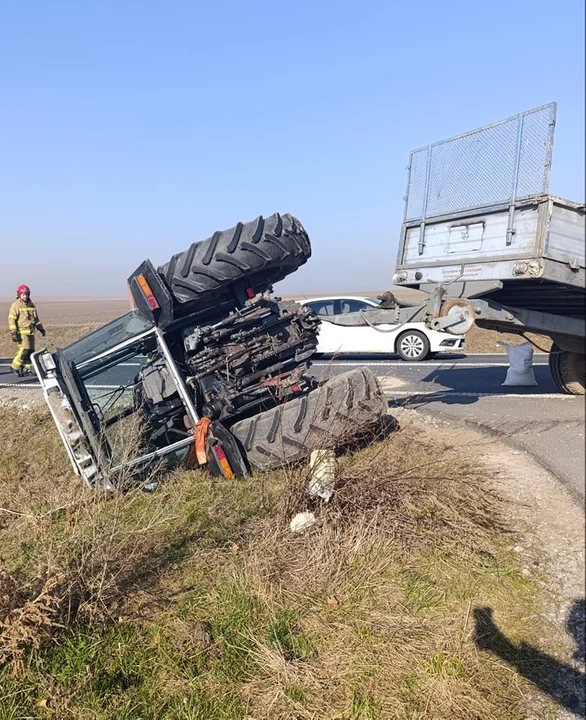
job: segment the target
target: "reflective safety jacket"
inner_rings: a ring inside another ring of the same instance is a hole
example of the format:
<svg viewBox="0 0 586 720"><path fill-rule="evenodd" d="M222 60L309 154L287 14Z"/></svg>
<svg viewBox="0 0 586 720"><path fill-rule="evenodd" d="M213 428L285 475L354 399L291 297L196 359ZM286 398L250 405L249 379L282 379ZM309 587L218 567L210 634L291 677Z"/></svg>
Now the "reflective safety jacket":
<svg viewBox="0 0 586 720"><path fill-rule="evenodd" d="M35 304L30 300L26 303L19 298L11 305L8 318L9 328L10 332L18 332L22 335L33 335L36 327L41 324L39 320Z"/></svg>

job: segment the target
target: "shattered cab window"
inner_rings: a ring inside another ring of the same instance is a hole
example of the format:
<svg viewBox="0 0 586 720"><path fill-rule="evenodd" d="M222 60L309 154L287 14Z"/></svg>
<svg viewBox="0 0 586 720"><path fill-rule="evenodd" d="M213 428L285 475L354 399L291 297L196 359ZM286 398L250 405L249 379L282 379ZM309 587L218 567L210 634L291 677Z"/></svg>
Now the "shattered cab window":
<svg viewBox="0 0 586 720"><path fill-rule="evenodd" d="M141 317L137 312L133 310L101 327L79 340L73 343L63 350L63 354L66 359L73 362L78 366L107 351L152 329L153 324Z"/></svg>
<svg viewBox="0 0 586 720"><path fill-rule="evenodd" d="M189 429L184 420L186 413L174 380L159 350L156 335L152 331L137 341L122 345L95 359L86 362L78 371L101 428L102 438L107 442L110 456L114 465L126 464L145 454L163 450L191 437Z"/></svg>

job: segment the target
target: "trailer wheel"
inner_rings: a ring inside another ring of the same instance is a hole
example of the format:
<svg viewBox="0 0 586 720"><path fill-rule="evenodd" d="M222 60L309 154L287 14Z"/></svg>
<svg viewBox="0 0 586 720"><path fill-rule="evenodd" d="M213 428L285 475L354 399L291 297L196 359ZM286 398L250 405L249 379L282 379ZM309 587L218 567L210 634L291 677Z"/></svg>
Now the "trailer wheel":
<svg viewBox="0 0 586 720"><path fill-rule="evenodd" d="M241 445L251 467L263 470L273 469L301 460L316 449L336 449L374 426L386 416L387 404L377 379L371 371L365 367L334 377L308 394L247 419L235 423L230 429Z"/></svg>
<svg viewBox="0 0 586 720"><path fill-rule="evenodd" d="M174 255L168 263L159 267L158 271L177 302L184 304L188 302L190 311L206 308L218 304L236 283L244 281L257 292L264 292L274 283L282 279L307 261L311 254L309 237L300 222L289 214L274 214L267 218L259 217L254 221L238 224L229 230L219 231L206 240L194 243L184 252Z"/></svg>
<svg viewBox="0 0 586 720"><path fill-rule="evenodd" d="M554 343L549 356L549 365L553 380L560 391L566 394L577 395L582 395L586 394L586 355L562 350Z"/></svg>

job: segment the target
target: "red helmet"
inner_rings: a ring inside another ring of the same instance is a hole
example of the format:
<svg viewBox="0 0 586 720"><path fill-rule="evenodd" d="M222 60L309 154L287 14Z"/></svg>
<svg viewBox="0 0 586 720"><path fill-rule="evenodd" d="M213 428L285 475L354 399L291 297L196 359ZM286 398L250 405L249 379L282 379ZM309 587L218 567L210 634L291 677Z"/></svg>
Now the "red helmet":
<svg viewBox="0 0 586 720"><path fill-rule="evenodd" d="M18 287L17 292L17 297L21 297L19 296L23 293L29 293L30 295L30 289L29 287L25 285L22 285Z"/></svg>

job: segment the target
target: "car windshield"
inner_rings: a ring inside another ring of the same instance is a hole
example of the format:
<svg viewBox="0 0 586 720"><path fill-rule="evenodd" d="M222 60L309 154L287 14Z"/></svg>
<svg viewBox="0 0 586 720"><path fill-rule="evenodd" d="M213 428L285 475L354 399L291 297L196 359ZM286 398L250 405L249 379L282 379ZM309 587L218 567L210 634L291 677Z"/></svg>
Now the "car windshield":
<svg viewBox="0 0 586 720"><path fill-rule="evenodd" d="M137 311L133 310L107 324L68 346L63 351L63 355L66 359L79 365L113 348L122 343L153 329L154 325L140 316Z"/></svg>

